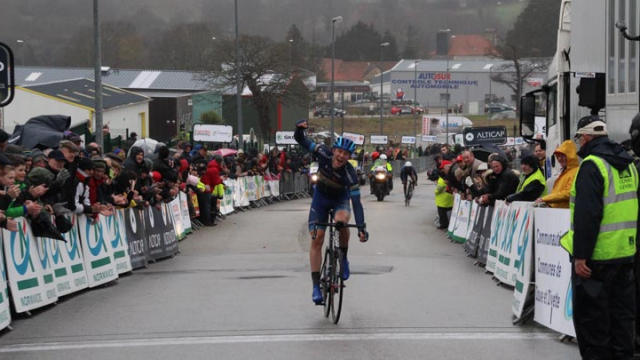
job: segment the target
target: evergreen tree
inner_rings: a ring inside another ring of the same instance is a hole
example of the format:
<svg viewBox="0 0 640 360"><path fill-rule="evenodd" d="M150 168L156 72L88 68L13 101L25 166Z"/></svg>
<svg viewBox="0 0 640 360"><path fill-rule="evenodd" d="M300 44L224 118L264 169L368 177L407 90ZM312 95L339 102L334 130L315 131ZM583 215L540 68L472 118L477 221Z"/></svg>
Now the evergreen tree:
<svg viewBox="0 0 640 360"><path fill-rule="evenodd" d="M417 50L419 45L419 41L418 34L416 30L412 25L408 25L406 32L406 40L402 54L402 59L414 59L418 58Z"/></svg>

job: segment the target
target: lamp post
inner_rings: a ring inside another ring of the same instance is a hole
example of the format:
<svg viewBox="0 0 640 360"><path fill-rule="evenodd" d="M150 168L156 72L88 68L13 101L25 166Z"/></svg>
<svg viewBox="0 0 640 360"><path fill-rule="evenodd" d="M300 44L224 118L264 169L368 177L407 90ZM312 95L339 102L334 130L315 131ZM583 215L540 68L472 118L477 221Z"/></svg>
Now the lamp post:
<svg viewBox="0 0 640 360"><path fill-rule="evenodd" d="M447 43L446 66L446 91L445 108L446 106L445 113L445 119L446 125L445 123L446 133L446 144L449 144L449 92L450 78L449 59L450 43L450 39L447 37ZM446 31L447 32L451 31L448 28ZM451 36L451 39L455 37L456 36Z"/></svg>
<svg viewBox="0 0 640 360"><path fill-rule="evenodd" d="M293 57L292 54L292 44L294 40L293 39L289 39L288 41L289 45L289 52L290 58L289 56L290 64L290 69L292 66Z"/></svg>
<svg viewBox="0 0 640 360"><path fill-rule="evenodd" d="M335 73L334 69L335 51L335 24L340 22L344 19L341 15L336 17L332 18L332 29L331 34L332 38L331 45L331 103L330 113L331 117L330 127L331 137L331 145L333 145L335 136L335 131L334 96L334 78Z"/></svg>
<svg viewBox="0 0 640 360"><path fill-rule="evenodd" d="M417 79L417 67L420 60L414 60L414 109L413 113L414 117L414 136L417 136L417 84L418 86Z"/></svg>
<svg viewBox="0 0 640 360"><path fill-rule="evenodd" d="M238 2L239 1L235 0L235 44L236 80L237 92L236 97L237 107L238 137L238 149L243 149L243 134L242 99L242 90L243 90L241 77L241 73L240 69L241 63L239 55L239 34L238 11Z"/></svg>
<svg viewBox="0 0 640 360"><path fill-rule="evenodd" d="M383 66L384 61L383 52L384 52L384 48L389 46L389 42L385 42L380 45L381 47L381 51L380 72L380 135L383 135L383 80L384 64Z"/></svg>
<svg viewBox="0 0 640 360"><path fill-rule="evenodd" d="M19 39L15 41L19 44L20 44L21 50L21 66L24 66L24 61L25 45L25 41Z"/></svg>
<svg viewBox="0 0 640 360"><path fill-rule="evenodd" d="M95 142L102 148L104 148L104 139L102 130L103 124L103 103L101 63L101 37L100 28L99 5L98 0L94 0L93 3L94 37L94 90L96 95L95 100L95 122L94 126L95 130Z"/></svg>

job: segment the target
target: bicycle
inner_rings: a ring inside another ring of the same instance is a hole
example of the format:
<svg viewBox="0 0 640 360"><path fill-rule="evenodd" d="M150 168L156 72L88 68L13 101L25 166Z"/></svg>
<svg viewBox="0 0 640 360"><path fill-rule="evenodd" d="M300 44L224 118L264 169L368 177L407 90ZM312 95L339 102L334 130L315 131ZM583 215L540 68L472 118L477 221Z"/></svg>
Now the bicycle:
<svg viewBox="0 0 640 360"><path fill-rule="evenodd" d="M326 318L331 314L333 323L337 324L340 318L342 306L345 285L342 274L344 257L339 245L339 230L343 228L358 228L358 225L346 224L341 222L333 223L333 211L330 210L328 223L315 222L313 240L316 238L318 226L326 226L329 230L329 240L328 244L325 248L325 254L321 269L321 287L324 300L324 314ZM336 295L337 297L337 305L336 302Z"/></svg>
<svg viewBox="0 0 640 360"><path fill-rule="evenodd" d="M415 186L412 178L408 176L407 180L407 184L405 192L405 206L409 206L410 205L410 201L412 197L413 191Z"/></svg>

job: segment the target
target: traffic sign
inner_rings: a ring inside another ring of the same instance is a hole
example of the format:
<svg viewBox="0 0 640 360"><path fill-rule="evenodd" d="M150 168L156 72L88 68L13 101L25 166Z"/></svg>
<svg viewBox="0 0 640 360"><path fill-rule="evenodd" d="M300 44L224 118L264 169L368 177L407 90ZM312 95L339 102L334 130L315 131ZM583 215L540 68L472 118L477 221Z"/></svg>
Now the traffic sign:
<svg viewBox="0 0 640 360"><path fill-rule="evenodd" d="M4 107L12 102L14 95L14 86L15 82L14 75L14 60L12 50L5 44L0 42L0 107Z"/></svg>
<svg viewBox="0 0 640 360"><path fill-rule="evenodd" d="M505 126L492 126L488 127L484 127L464 128L463 132L464 146L472 146L486 144L492 144L501 145L506 143L507 139L507 132Z"/></svg>

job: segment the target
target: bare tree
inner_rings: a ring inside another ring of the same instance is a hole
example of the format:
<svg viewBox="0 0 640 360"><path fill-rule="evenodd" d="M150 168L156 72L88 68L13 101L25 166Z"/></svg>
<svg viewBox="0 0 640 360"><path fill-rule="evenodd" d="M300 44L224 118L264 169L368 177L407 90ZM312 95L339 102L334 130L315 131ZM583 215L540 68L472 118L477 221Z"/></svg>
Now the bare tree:
<svg viewBox="0 0 640 360"><path fill-rule="evenodd" d="M503 84L512 89L517 99L522 96L523 82L527 78L534 73L546 72L550 63L549 58L520 58L517 46L507 44L499 49L501 54L501 58L505 60L511 61L511 64L506 64L495 67L491 77L492 81Z"/></svg>
<svg viewBox="0 0 640 360"><path fill-rule="evenodd" d="M235 40L229 38L216 42L215 52L210 70L206 71L201 74L202 79L208 82L212 88L225 92L236 88L236 70L239 65L242 85L248 87L251 93L250 103L256 111L259 117L258 121L262 136L267 137L272 131L272 111L279 102L284 104L286 102L301 104L308 100L308 91L292 85L296 80L296 73L289 65L289 57L288 44L276 43L266 37L241 35L239 42L240 50L240 62L235 62Z"/></svg>

